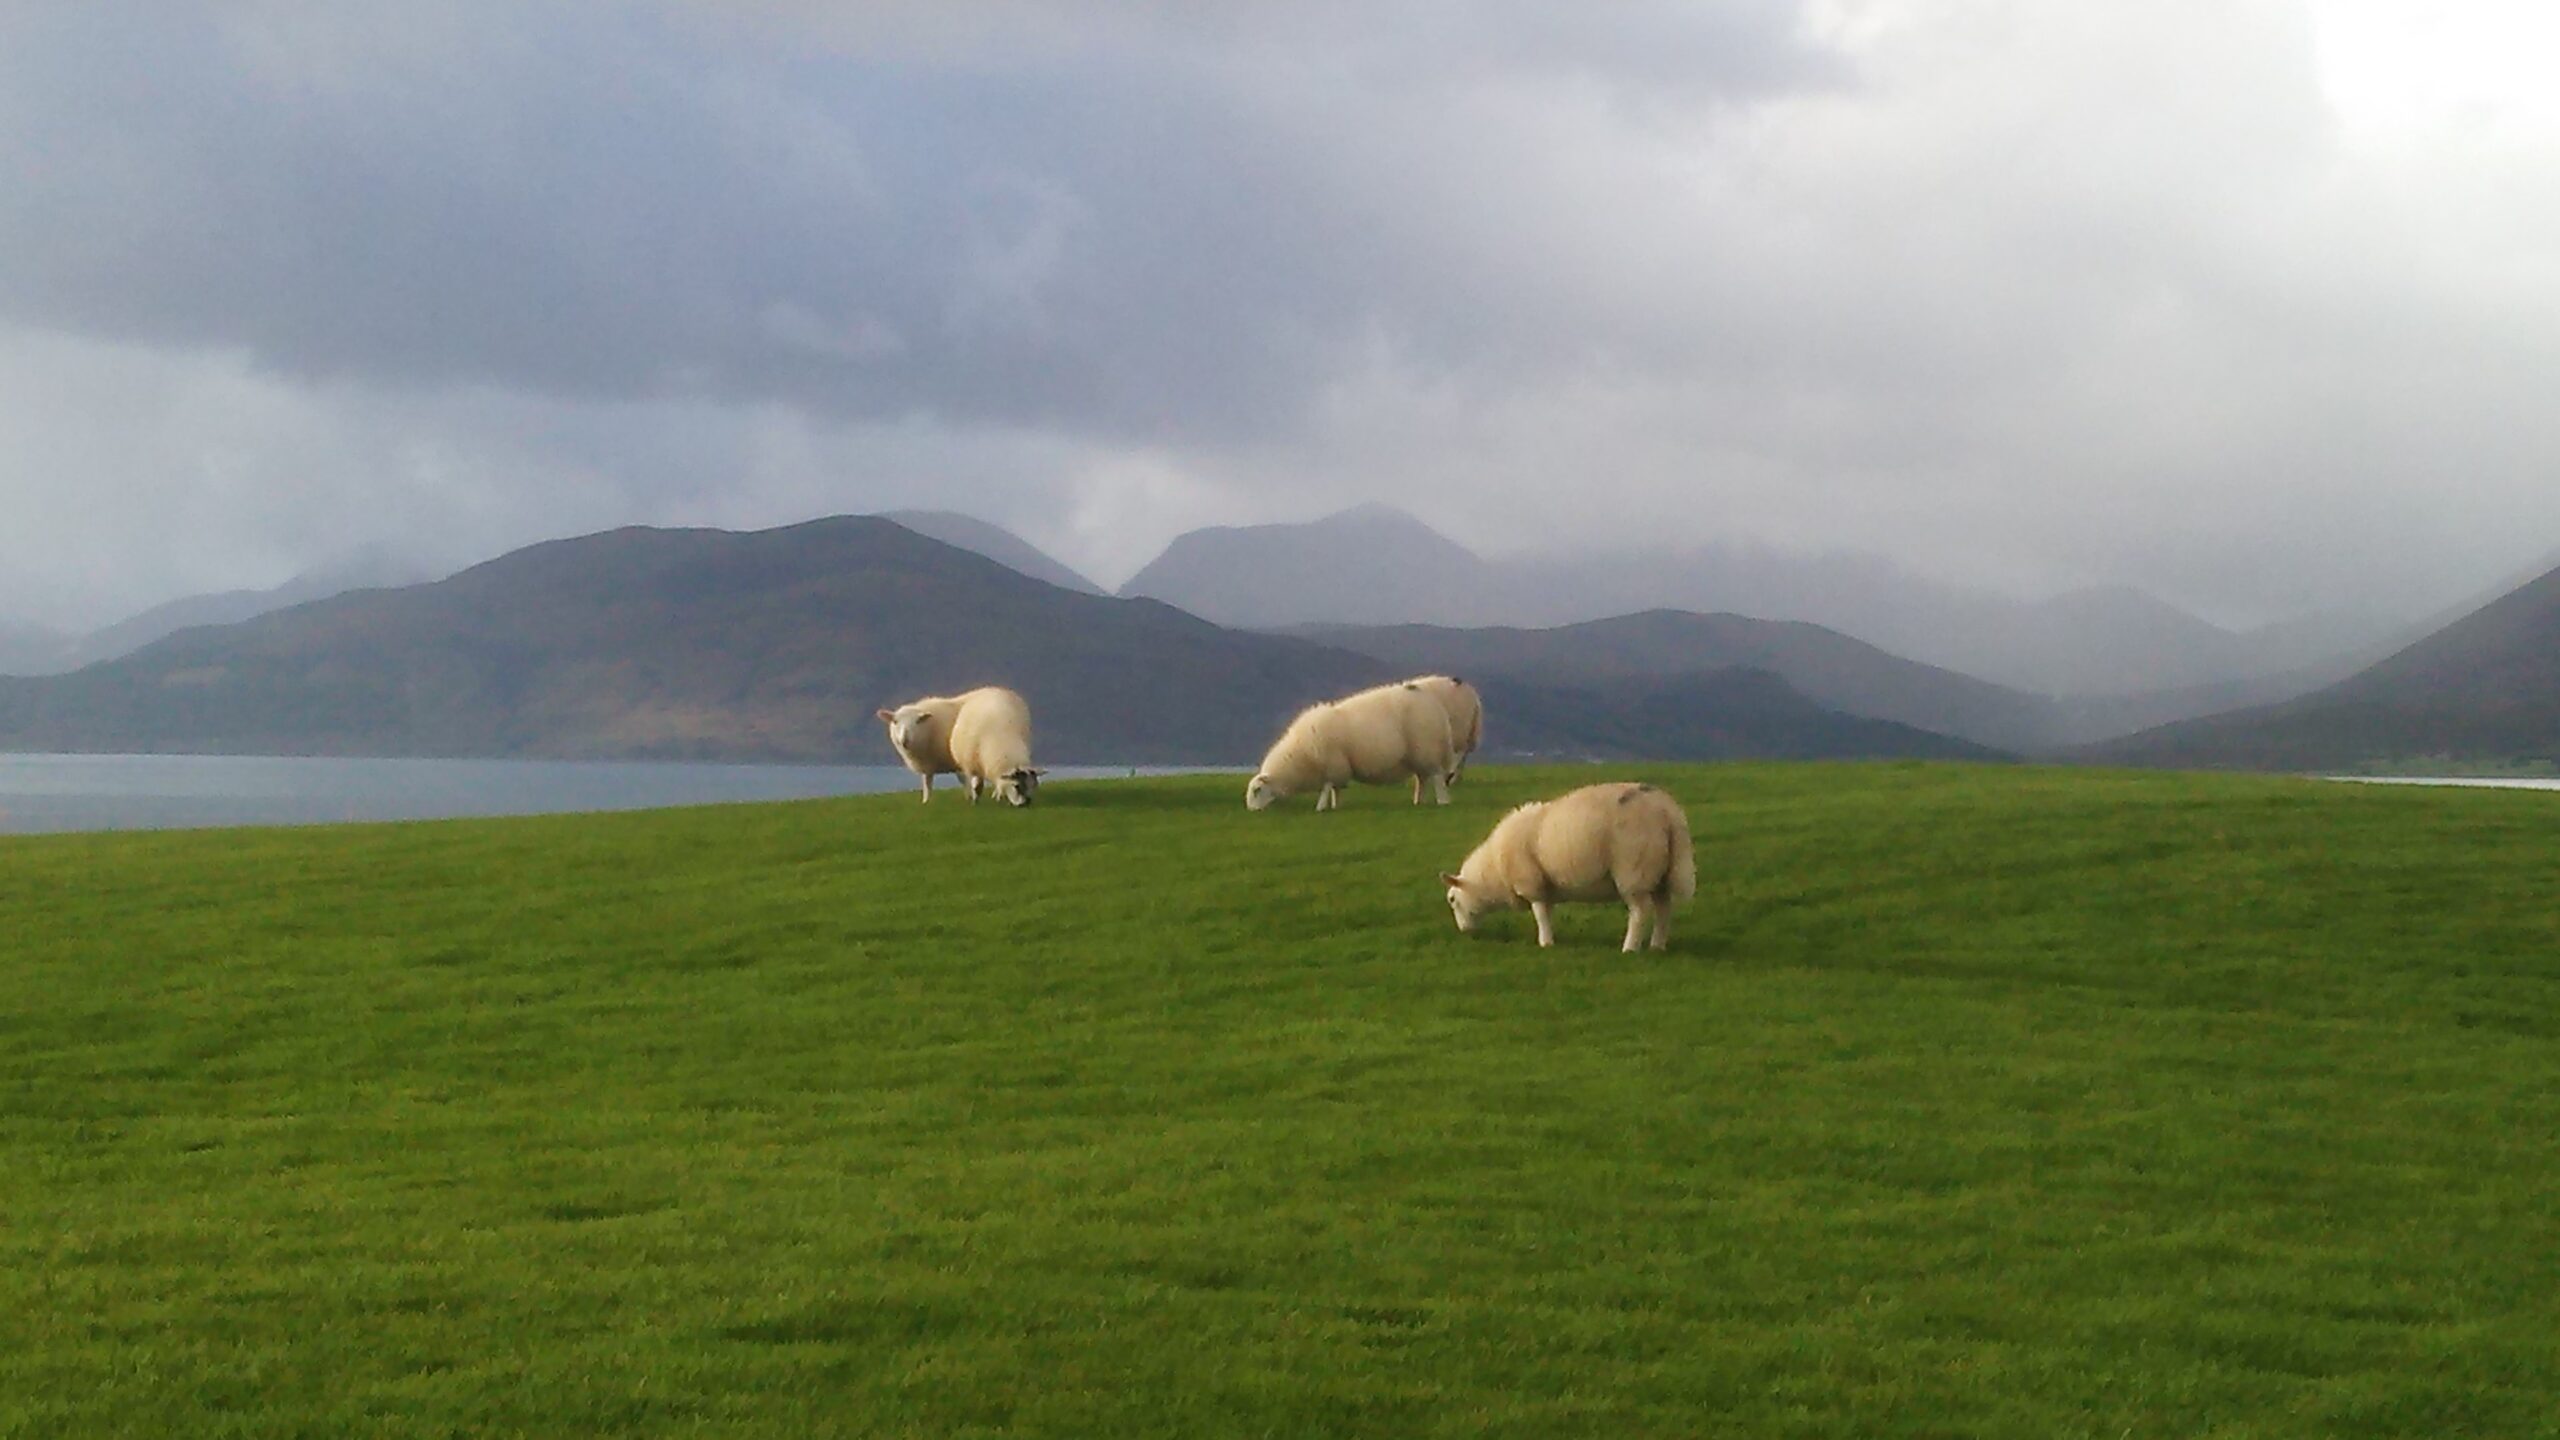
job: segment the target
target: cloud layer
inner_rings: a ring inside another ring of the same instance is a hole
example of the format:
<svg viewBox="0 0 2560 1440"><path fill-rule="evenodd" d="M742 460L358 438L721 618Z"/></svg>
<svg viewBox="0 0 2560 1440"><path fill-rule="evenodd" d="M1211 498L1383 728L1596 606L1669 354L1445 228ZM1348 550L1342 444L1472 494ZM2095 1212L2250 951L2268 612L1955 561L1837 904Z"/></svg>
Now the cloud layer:
<svg viewBox="0 0 2560 1440"><path fill-rule="evenodd" d="M2560 373L2560 124L2446 58L2395 91L2371 7L2179 0L2127 12L2016 1L1641 3L1583 15L1531 4L1074 7L923 2L877 6L500 5L167 7L155 28L68 6L0 14L0 375L0 501L23 519L0 538L0 616L85 625L187 589L264 582L381 538L455 559L617 522L771 524L831 511L928 504L987 514L1111 579L1190 524L1282 518L1388 498L1484 548L1735 539L1883 551L1930 572L2030 590L2127 581L2233 619L2339 604L2418 608L2560 546L2560 424L2537 401ZM2495 12L2448 10L2494 53Z"/></svg>

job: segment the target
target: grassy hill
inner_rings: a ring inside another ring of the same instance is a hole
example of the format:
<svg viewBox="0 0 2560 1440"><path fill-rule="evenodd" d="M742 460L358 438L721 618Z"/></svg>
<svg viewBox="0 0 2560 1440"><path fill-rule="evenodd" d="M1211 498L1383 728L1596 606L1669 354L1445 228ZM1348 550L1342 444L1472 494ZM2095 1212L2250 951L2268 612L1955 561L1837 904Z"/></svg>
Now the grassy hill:
<svg viewBox="0 0 2560 1440"><path fill-rule="evenodd" d="M1508 803L1594 776L1486 767L1444 811L1361 790L1340 815L1243 813L1235 777L1057 785L1028 813L874 799L596 817L0 842L0 1434L1243 1435L2526 1435L2560 1412L2560 1236L2547 1217L2560 1177L2560 889L2549 796L2370 789L2268 779L1883 764L1624 768L1682 796L1701 838L1701 894L1663 959L1618 956L1613 914L1570 909L1558 950L1534 950L1522 916L1473 941L1452 932L1432 884Z"/></svg>

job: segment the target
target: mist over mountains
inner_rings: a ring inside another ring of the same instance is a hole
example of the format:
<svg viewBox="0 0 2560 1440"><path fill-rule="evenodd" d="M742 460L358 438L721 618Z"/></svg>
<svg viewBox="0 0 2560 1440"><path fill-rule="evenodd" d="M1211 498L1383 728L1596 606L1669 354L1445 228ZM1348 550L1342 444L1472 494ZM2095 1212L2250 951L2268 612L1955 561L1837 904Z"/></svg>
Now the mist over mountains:
<svg viewBox="0 0 2560 1440"><path fill-rule="evenodd" d="M973 516L949 511L927 510L882 511L879 516L915 533L994 561L1016 572L1070 591L1086 594L1106 594L1103 588L1006 528Z"/></svg>
<svg viewBox="0 0 2560 1440"><path fill-rule="evenodd" d="M2279 703L2169 725L2095 747L2091 758L2132 764L2286 770L2344 770L2381 764L2397 766L2504 764L2524 759L2560 762L2560 569L2554 570L2337 684Z"/></svg>
<svg viewBox="0 0 2560 1440"><path fill-rule="evenodd" d="M362 589L391 589L435 579L438 570L381 544L358 549L270 588L223 591L173 598L99 629L78 635L0 624L0 675L47 675L65 673L122 656L164 637L193 627L228 625L307 602Z"/></svg>
<svg viewBox="0 0 2560 1440"><path fill-rule="evenodd" d="M1648 550L1570 558L1486 559L1391 506L1367 505L1303 524L1210 528L1184 534L1121 587L1121 594L1157 597L1224 624L1266 629L1312 624L1550 627L1662 609L1812 623L1856 638L1898 656L2031 693L2057 697L2161 697L2154 709L2178 710L2173 692L2194 691L2203 706L2298 692L2350 673L2375 657L2399 622L2380 615L2323 615L2249 631L2229 631L2133 589L2096 587L2036 603L1925 579L1875 556L1795 555L1750 545Z"/></svg>

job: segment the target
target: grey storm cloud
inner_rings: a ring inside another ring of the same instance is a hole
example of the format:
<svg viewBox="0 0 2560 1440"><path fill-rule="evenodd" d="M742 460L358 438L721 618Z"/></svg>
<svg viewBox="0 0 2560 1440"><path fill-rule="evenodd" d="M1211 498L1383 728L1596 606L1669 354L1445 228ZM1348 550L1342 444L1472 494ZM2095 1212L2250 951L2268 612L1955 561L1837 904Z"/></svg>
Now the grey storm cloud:
<svg viewBox="0 0 2560 1440"><path fill-rule="evenodd" d="M483 384L610 400L662 396L771 400L849 417L911 414L1150 435L1249 432L1284 423L1374 328L1454 349L1483 341L1425 242L1283 122L1217 87L1215 66L1179 64L1181 35L1132 33L1118 47L926 64L901 45L846 48L789 27L724 25L693 11L506 4L410 38L396 28L361 45L299 50L262 32L298 12L167 9L152 26L98 6L20 14L10 26L0 133L19 183L0 229L0 308L21 323L145 343L241 348L280 374L401 384ZM1673 26L1663 8L1631 7L1624 30L1567 25L1528 5L1500 24L1442 16L1498 72L1553 44L1563 72L1648 87L1707 76L1750 94L1810 70L1778 8L1756 3Z"/></svg>
<svg viewBox="0 0 2560 1440"><path fill-rule="evenodd" d="M1295 518L1384 498L1485 549L1731 541L1885 554L1934 574L2030 591L2127 582L2232 618L2342 605L2415 609L2488 582L2560 544L2560 333L2547 256L2560 224L2560 119L2522 85L2472 96L2372 0L2171 0L2136 8L2006 0L1657 0L1574 8L1525 0L1075 5L1050 0L392 5L0 6L0 505L0 616L93 623L185 589L266 582L385 533L458 557L619 522L772 524L832 511L940 504L1005 522L1112 580L1187 525ZM2471 33L2489 55L2515 21L2488 0L2448 0L2421 40Z"/></svg>

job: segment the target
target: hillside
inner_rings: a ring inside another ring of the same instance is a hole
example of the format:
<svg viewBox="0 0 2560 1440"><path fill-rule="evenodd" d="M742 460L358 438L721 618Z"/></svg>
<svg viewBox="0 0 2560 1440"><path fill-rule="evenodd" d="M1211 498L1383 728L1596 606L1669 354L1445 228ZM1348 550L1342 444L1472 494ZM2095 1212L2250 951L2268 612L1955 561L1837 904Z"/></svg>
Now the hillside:
<svg viewBox="0 0 2560 1440"><path fill-rule="evenodd" d="M1633 681L1654 681L1731 667L1747 667L1772 673L1812 702L1847 715L1890 721L2008 751L2032 751L2063 739L2052 702L1888 654L1859 640L1811 624L1659 610L1546 629L1318 626L1296 632L1330 645L1378 657L1401 669L1450 672L1603 689Z"/></svg>
<svg viewBox="0 0 2560 1440"><path fill-rule="evenodd" d="M23 1436L1115 1437L1589 1437L2538 1436L2560 1410L2560 1240L2547 1216L2560 1182L2560 891L2549 797L1997 766L1612 766L1680 797L1698 834L1700 889L1661 956L1620 956L1621 911L1568 905L1545 952L1516 913L1459 937L1434 882L1508 806L1593 778L1583 769L1483 769L1441 810L1356 792L1341 813L1245 813L1231 776L1059 783L1023 813L873 799L503 821L0 840L0 1097L0 1434Z"/></svg>
<svg viewBox="0 0 2560 1440"><path fill-rule="evenodd" d="M2198 714L2217 697L2282 698L2349 672L2338 657L2357 652L2394 628L2383 616L2319 615L2243 633L2226 630L2141 592L2120 587L2091 589L2033 601L1927 579L1873 555L1794 553L1747 545L1649 546L1575 557L1481 558L1400 511L1375 504L1307 524L1208 529L1180 536L1122 592L1151 595L1227 624L1274 629L1326 625L1550 628L1657 609L1809 623L1854 637L1894 655L2029 694L2072 699L2053 738L2080 741L2121 720L2126 727Z"/></svg>
<svg viewBox="0 0 2560 1440"><path fill-rule="evenodd" d="M1816 704L1771 671L1747 668L1630 680L1594 689L1489 678L1480 683L1487 710L1484 752L1489 758L1595 761L1637 756L1676 759L1900 759L1997 760L2012 758L2000 749L1893 721L1849 715Z"/></svg>
<svg viewBox="0 0 2560 1440"><path fill-rule="evenodd" d="M2462 764L2560 758L2560 570L2553 571L2340 683L2281 704L2162 727L2091 749L2091 757L2119 763L2284 770L2332 770L2430 757Z"/></svg>
<svg viewBox="0 0 2560 1440"><path fill-rule="evenodd" d="M900 698L1001 680L1036 698L1039 755L1055 762L1247 764L1304 703L1408 672L1376 659L1290 637L1228 631L1160 603L1069 592L879 518L847 517L760 532L630 529L529 547L433 584L336 596L224 627L189 630L75 675L0 681L0 747L25 750L889 761L872 710ZM1836 715L1771 680L1695 686L1679 704L1658 693L1576 696L1569 705L1522 693L1495 741L1530 753L1593 755L1978 755L1965 743Z"/></svg>
<svg viewBox="0 0 2560 1440"><path fill-rule="evenodd" d="M885 512L880 516L924 536L996 561L1022 574L1068 590L1091 594L1103 594L1101 587L1007 529L973 516L949 511L908 510Z"/></svg>
<svg viewBox="0 0 2560 1440"><path fill-rule="evenodd" d="M0 621L0 676L51 673L62 669L77 643L77 637L46 628Z"/></svg>
<svg viewBox="0 0 2560 1440"><path fill-rule="evenodd" d="M339 596L219 629L190 630L76 675L0 683L0 742L20 749L888 760L871 711L897 698L1004 678L1041 696L1041 753L1054 760L1228 761L1252 751L1306 698L1384 677L1376 662L1286 638L1232 634L1162 605L1070 593L880 519L845 517L755 533L633 528L528 547L431 585Z"/></svg>

